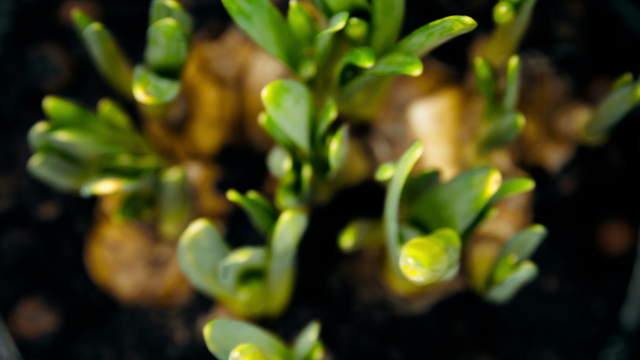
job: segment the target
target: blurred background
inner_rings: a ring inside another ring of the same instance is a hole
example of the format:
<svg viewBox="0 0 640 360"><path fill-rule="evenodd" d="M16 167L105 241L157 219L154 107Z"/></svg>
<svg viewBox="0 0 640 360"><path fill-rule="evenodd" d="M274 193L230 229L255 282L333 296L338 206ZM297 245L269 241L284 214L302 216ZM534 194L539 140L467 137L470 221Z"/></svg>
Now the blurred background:
<svg viewBox="0 0 640 360"><path fill-rule="evenodd" d="M370 183L345 191L333 202L315 211L308 238L301 247L299 280L291 307L281 319L262 323L289 339L310 319L321 319L325 344L336 359L639 359L640 336L637 331L618 343L620 308L625 298L636 253L640 195L640 110L635 110L617 127L607 143L599 147L578 147L573 158L554 174L535 166L524 167L536 180L534 220L549 227L550 235L534 257L542 273L506 306L489 305L470 292L461 292L440 302L424 314L405 316L387 310L383 304L361 304L340 272L348 258L338 252L333 239L344 220L331 220L350 214L348 208L365 203L380 208L383 191ZM62 194L32 178L24 169L30 152L25 138L29 128L44 116L40 104L44 94L57 94L91 106L101 97L114 95L97 73L71 26L68 10L78 5L90 10L110 28L132 59L142 59L149 0L0 0L0 216L0 316L8 331L0 330L0 359L11 359L8 339L13 339L23 359L212 359L201 338L200 329L213 303L198 293L180 306L159 308L121 304L91 282L82 260L85 238L92 224L95 200ZM533 20L520 52L544 59L567 84L573 97L590 103L599 99L608 82L626 71L640 74L640 0L539 0ZM408 0L404 33L432 20L452 14L469 15L479 22L478 35L491 29L492 0ZM265 174L262 153L236 145L224 149L219 157L224 170L217 188L247 188L259 185ZM229 19L218 0L185 0L185 7L193 14L200 36L217 37L229 24ZM435 51L431 56L463 74L474 35L461 38Z"/></svg>

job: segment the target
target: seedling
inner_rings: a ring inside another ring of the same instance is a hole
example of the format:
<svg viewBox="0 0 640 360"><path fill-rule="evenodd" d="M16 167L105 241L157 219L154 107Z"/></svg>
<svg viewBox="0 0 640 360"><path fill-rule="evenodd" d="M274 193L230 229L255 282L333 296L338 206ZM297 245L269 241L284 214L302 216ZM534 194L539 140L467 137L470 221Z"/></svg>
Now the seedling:
<svg viewBox="0 0 640 360"><path fill-rule="evenodd" d="M180 92L180 73L187 57L192 30L192 21L190 16L176 0L155 0L151 3L147 36L147 42L144 54L144 63L133 67L130 61L123 53L115 38L103 24L94 20L78 9L73 10L72 14L76 28L99 71L106 80L118 93L127 98L133 98L149 110L160 108L174 100Z"/></svg>
<svg viewBox="0 0 640 360"><path fill-rule="evenodd" d="M250 191L244 194L231 190L227 195L230 200L240 205L246 212L254 225L268 240L266 246L244 246L233 250L229 248L216 228L209 220L201 219L194 221L186 230L179 241L178 256L182 270L196 288L219 301L237 315L247 318L274 317L280 314L288 305L294 284L296 255L298 246L307 226L307 215L301 210L286 210L279 214L258 192Z"/></svg>
<svg viewBox="0 0 640 360"><path fill-rule="evenodd" d="M269 0L222 0L223 4L236 23L257 43L291 69L296 76L307 84L314 94L317 106L321 107L330 99L335 99L340 111L356 117L370 117L375 111L377 102L390 79L398 75L419 76L422 72L421 57L449 40L473 30L477 24L473 19L465 16L452 16L435 21L416 30L403 39L398 40L403 21L405 0L375 0L371 1L353 0L340 1L326 0L302 1L290 0L286 19Z"/></svg>
<svg viewBox="0 0 640 360"><path fill-rule="evenodd" d="M293 346L289 346L277 337L269 332L254 325L240 321L228 319L214 319L207 324L203 330L205 340L208 348L218 359L241 360L320 360L325 359L325 349L319 338L320 330L320 324L315 321L308 324L299 334L294 341Z"/></svg>
<svg viewBox="0 0 640 360"><path fill-rule="evenodd" d="M429 285L451 279L458 274L462 254L469 239L478 225L496 211L495 206L502 198L532 190L534 186L533 180L526 178L514 178L503 181L499 171L491 167L478 167L464 172L448 182L440 182L438 172L426 171L411 177L411 170L422 154L422 144L416 143L395 163L389 163L380 167L377 174L377 180L388 182L382 226L384 242L387 253L387 279L394 290L404 294L424 291ZM535 275L535 265L527 260L545 235L544 227L536 225L515 236L504 247L482 288L476 289L491 301L499 302L506 301ZM340 238L341 248L351 251L363 245L372 243L371 236L379 236L363 223L355 223L346 228Z"/></svg>
<svg viewBox="0 0 640 360"><path fill-rule="evenodd" d="M171 165L153 150L149 143L139 134L127 113L115 102L105 98L98 103L96 112L58 97L48 96L43 101L43 109L48 119L34 124L29 133L29 143L35 153L28 161L28 170L40 180L59 190L78 193L83 196L104 196L117 194L122 197L121 206L114 216L121 219L144 218L156 218L159 223L160 234L167 239L176 239L192 215L192 206L185 171L180 167Z"/></svg>

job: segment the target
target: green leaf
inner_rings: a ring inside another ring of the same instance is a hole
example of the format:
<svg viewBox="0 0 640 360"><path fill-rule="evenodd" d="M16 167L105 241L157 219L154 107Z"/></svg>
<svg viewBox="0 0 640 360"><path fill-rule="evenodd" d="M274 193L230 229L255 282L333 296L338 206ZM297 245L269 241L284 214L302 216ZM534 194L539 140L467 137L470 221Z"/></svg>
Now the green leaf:
<svg viewBox="0 0 640 360"><path fill-rule="evenodd" d="M529 178L520 177L518 178L512 178L505 180L502 184L499 189L493 197L492 202L494 203L504 198L509 196L531 191L535 188L535 182Z"/></svg>
<svg viewBox="0 0 640 360"><path fill-rule="evenodd" d="M111 34L100 22L94 22L84 28L81 35L85 46L90 54L93 61L100 72L105 79L118 93L127 98L131 98L132 70L132 66Z"/></svg>
<svg viewBox="0 0 640 360"><path fill-rule="evenodd" d="M307 87L301 83L293 80L276 80L265 87L262 91L262 100L269 115L276 123L279 128L305 153L309 153L310 149L311 127L313 108L313 98L311 93Z"/></svg>
<svg viewBox="0 0 640 360"><path fill-rule="evenodd" d="M71 12L71 16L74 23L74 26L78 34L82 34L83 31L90 25L96 21L90 17L84 12L79 8L74 8Z"/></svg>
<svg viewBox="0 0 640 360"><path fill-rule="evenodd" d="M185 169L180 166L173 166L163 171L160 177L159 198L159 227L160 233L165 239L170 240L176 239L185 229L192 217L193 213L193 202L187 176Z"/></svg>
<svg viewBox="0 0 640 360"><path fill-rule="evenodd" d="M214 319L207 324L203 330L204 337L208 350L219 359L228 359L234 349L242 344L251 344L259 349L269 360L290 359L292 353L281 340L264 330L258 327L248 323L240 321L228 319Z"/></svg>
<svg viewBox="0 0 640 360"><path fill-rule="evenodd" d="M311 46L315 37L319 33L318 25L311 15L299 1L300 0L289 0L289 7L287 15L287 19L289 26L294 34L298 37L299 41L306 46Z"/></svg>
<svg viewBox="0 0 640 360"><path fill-rule="evenodd" d="M176 98L180 91L180 82L181 81L163 77L151 71L143 66L140 65L135 68L134 74L133 93L136 100L141 103L147 105L156 105L167 104Z"/></svg>
<svg viewBox="0 0 640 360"><path fill-rule="evenodd" d="M53 128L82 126L87 127L95 123L96 115L91 111L84 107L59 97L48 95L50 96L45 96L42 102L42 107L46 116L51 122Z"/></svg>
<svg viewBox="0 0 640 360"><path fill-rule="evenodd" d="M313 356L314 350L322 346L319 339L321 328L320 322L314 321L306 326L295 339L293 347L293 360L314 360L319 358Z"/></svg>
<svg viewBox="0 0 640 360"><path fill-rule="evenodd" d="M373 68L367 71L367 74L375 76L400 75L407 75L415 77L420 75L423 70L423 65L421 60L417 57L407 53L394 52L385 56L378 61Z"/></svg>
<svg viewBox="0 0 640 360"><path fill-rule="evenodd" d="M529 227L511 237L503 247L497 259L497 264L504 258L514 255L518 262L529 259L538 248L547 235L547 231L544 226L537 224Z"/></svg>
<svg viewBox="0 0 640 360"><path fill-rule="evenodd" d="M328 24L326 28L322 30L321 34L325 34L336 33L342 30L346 27L349 17L349 12L346 11L336 12L336 14L330 18Z"/></svg>
<svg viewBox="0 0 640 360"><path fill-rule="evenodd" d="M318 114L316 120L316 140L318 144L322 143L328 130L333 122L337 119L338 115L338 108L336 103L333 99L329 99L322 108Z"/></svg>
<svg viewBox="0 0 640 360"><path fill-rule="evenodd" d="M111 99L103 98L97 103L97 116L100 121L116 129L121 130L130 131L134 129L133 122L131 118L123 108Z"/></svg>
<svg viewBox="0 0 640 360"><path fill-rule="evenodd" d="M232 291L236 291L241 285L242 278L245 274L258 271L263 272L265 268L267 260L267 254L264 247L252 246L246 246L234 250L221 262L219 270L220 274L220 279L225 286Z"/></svg>
<svg viewBox="0 0 640 360"><path fill-rule="evenodd" d="M436 170L431 170L422 172L416 176L410 177L405 185L402 196L402 203L410 208L420 196L424 192L440 183L440 173Z"/></svg>
<svg viewBox="0 0 640 360"><path fill-rule="evenodd" d="M277 220L269 245L270 257L267 273L267 287L269 295L269 308L271 311L271 315L278 315L285 308L289 301L293 289L293 285L295 274L295 261L298 246L306 229L308 221L307 215L303 211L290 209L283 212Z"/></svg>
<svg viewBox="0 0 640 360"><path fill-rule="evenodd" d="M364 44L367 41L370 29L368 22L360 18L356 17L351 17L348 22L345 28L345 35L354 43L360 45ZM372 48L373 55L375 56L375 53Z"/></svg>
<svg viewBox="0 0 640 360"><path fill-rule="evenodd" d="M262 352L259 347L252 344L240 344L233 349L229 356L228 360L269 360Z"/></svg>
<svg viewBox="0 0 640 360"><path fill-rule="evenodd" d="M349 19L349 12L343 11L332 16L329 20L328 26L316 36L315 43L315 54L317 64L322 64L326 62L330 56L334 41L334 37L336 33L344 29Z"/></svg>
<svg viewBox="0 0 640 360"><path fill-rule="evenodd" d="M502 105L504 110L513 112L516 111L516 107L519 99L520 85L520 56L514 55L509 59L507 67L506 87Z"/></svg>
<svg viewBox="0 0 640 360"><path fill-rule="evenodd" d="M109 175L101 175L90 179L85 182L79 191L80 195L84 197L95 196L101 196L119 193L129 193L150 185L150 182L144 180L146 178Z"/></svg>
<svg viewBox="0 0 640 360"><path fill-rule="evenodd" d="M27 168L32 175L40 180L61 191L77 191L86 179L88 175L85 170L78 164L72 161L54 153L44 152L39 152L30 157L27 164Z"/></svg>
<svg viewBox="0 0 640 360"><path fill-rule="evenodd" d="M517 266L517 267L505 280L489 289L485 296L487 300L499 304L507 302L523 287L534 279L538 273L537 267L532 261L524 261Z"/></svg>
<svg viewBox="0 0 640 360"><path fill-rule="evenodd" d="M458 36L465 34L473 30L477 27L477 23L471 18L467 16L450 16L432 22L419 28L403 39L393 48L394 52L408 53L418 57L422 57L439 46Z"/></svg>
<svg viewBox="0 0 640 360"><path fill-rule="evenodd" d="M432 187L420 195L411 209L409 215L411 222L426 230L433 230L441 228L450 228L461 234L465 234L470 226L486 206L501 186L501 174L497 169L489 167L479 167L462 173L449 182Z"/></svg>
<svg viewBox="0 0 640 360"><path fill-rule="evenodd" d="M258 119L259 124L274 140L278 144L283 148L286 149L290 152L294 152L295 146L292 139L281 129L278 123L273 117L268 114L263 112L259 114Z"/></svg>
<svg viewBox="0 0 640 360"><path fill-rule="evenodd" d="M334 176L339 171L346 161L349 149L349 136L348 125L345 124L332 136L329 142L328 151L328 156L330 171L330 176Z"/></svg>
<svg viewBox="0 0 640 360"><path fill-rule="evenodd" d="M186 60L188 52L188 42L180 25L174 18L165 18L155 22L148 28L147 37L147 42L144 56L146 64L152 71L170 76L177 76Z"/></svg>
<svg viewBox="0 0 640 360"><path fill-rule="evenodd" d="M384 208L384 216L385 238L389 263L393 268L396 273L400 274L400 270L398 267L398 262L400 254L401 239L400 238L400 203L402 196L403 189L413 167L422 154L423 148L421 142L416 142L408 149L398 161L392 178L389 182L385 199Z"/></svg>
<svg viewBox="0 0 640 360"><path fill-rule="evenodd" d="M349 51L342 59L342 66L349 64L365 69L371 68L375 65L376 59L375 54L372 48L368 47L357 47Z"/></svg>
<svg viewBox="0 0 640 360"><path fill-rule="evenodd" d="M526 119L522 113L508 112L501 112L489 118L489 125L483 137L480 142L480 146L483 151L487 151L506 146L513 142L523 130L526 123Z"/></svg>
<svg viewBox="0 0 640 360"><path fill-rule="evenodd" d="M47 142L52 146L68 155L77 159L90 161L95 160L103 156L112 155L127 151L128 150L116 142L113 142L108 138L103 137L102 134L71 128L66 128L51 131L47 133Z"/></svg>
<svg viewBox="0 0 640 360"><path fill-rule="evenodd" d="M493 69L488 61L482 57L476 57L474 60L474 70L478 91L484 99L487 113L492 113L496 110L494 109L496 97L496 81Z"/></svg>
<svg viewBox="0 0 640 360"><path fill-rule="evenodd" d="M282 61L292 69L294 70L298 69L298 63L302 56L302 49L295 35L291 30L287 22L275 6L268 0L221 0L224 6L235 22L241 28L257 43L267 51Z"/></svg>
<svg viewBox="0 0 640 360"><path fill-rule="evenodd" d="M149 18L149 24L153 24L158 21L165 18L170 18L174 19L178 22L186 37L189 38L193 29L193 22L189 13L185 11L180 3L174 0L155 0L151 3Z"/></svg>
<svg viewBox="0 0 640 360"><path fill-rule="evenodd" d="M30 147L32 151L37 151L46 145L48 142L49 131L51 130L51 126L50 122L46 121L39 121L30 128L28 135L28 142Z"/></svg>
<svg viewBox="0 0 640 360"><path fill-rule="evenodd" d="M395 172L395 170L396 164L392 162L387 162L389 163L384 163L379 166L376 171L374 175L374 179L379 182L383 183L389 181L393 176Z"/></svg>
<svg viewBox="0 0 640 360"><path fill-rule="evenodd" d="M634 80L634 75L630 72L626 72L617 78L614 82L612 86L611 91L613 91L626 86L632 84Z"/></svg>
<svg viewBox="0 0 640 360"><path fill-rule="evenodd" d="M372 0L371 5L371 45L377 54L384 54L391 48L396 41L400 33L402 27L405 8L405 0Z"/></svg>
<svg viewBox="0 0 640 360"><path fill-rule="evenodd" d="M283 147L279 146L274 146L268 154L267 159L267 165L270 173L274 176L278 178L283 177L287 173L291 171L293 165L293 161L290 155Z"/></svg>
<svg viewBox="0 0 640 360"><path fill-rule="evenodd" d="M226 192L227 199L242 207L249 217L253 225L265 235L268 236L272 231L278 216L276 209L261 195L257 192L252 190L248 192L244 195L235 190L230 190Z"/></svg>
<svg viewBox="0 0 640 360"><path fill-rule="evenodd" d="M213 297L219 298L224 297L227 293L226 289L219 279L219 268L221 263L230 252L226 244L213 224L207 219L202 218L192 222L182 235L179 241L177 255L181 269L192 285L201 291Z"/></svg>
<svg viewBox="0 0 640 360"><path fill-rule="evenodd" d="M399 268L407 279L418 285L426 285L449 279L456 275L459 269L462 244L459 235L453 230L444 228L436 231L426 236L417 237L412 239L403 245L400 252L399 263Z"/></svg>
<svg viewBox="0 0 640 360"><path fill-rule="evenodd" d="M497 3L494 9L494 20L497 26L494 32L487 42L482 54L484 55L494 67L501 68L508 59L512 55L516 52L529 25L532 14L535 6L536 0L502 0Z"/></svg>
<svg viewBox="0 0 640 360"><path fill-rule="evenodd" d="M368 8L367 0L324 0L324 1L332 12L336 13L344 11L349 11L359 9L364 9Z"/></svg>
<svg viewBox="0 0 640 360"><path fill-rule="evenodd" d="M585 127L585 135L588 140L596 142L605 137L611 129L614 126L621 120L635 107L640 103L640 80L638 82L623 86L611 92L597 107L594 114Z"/></svg>

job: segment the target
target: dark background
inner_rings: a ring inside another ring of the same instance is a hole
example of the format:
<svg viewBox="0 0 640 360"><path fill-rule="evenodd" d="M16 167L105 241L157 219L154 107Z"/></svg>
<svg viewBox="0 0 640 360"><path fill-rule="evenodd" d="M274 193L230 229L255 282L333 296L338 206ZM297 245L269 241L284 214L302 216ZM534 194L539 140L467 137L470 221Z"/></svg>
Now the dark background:
<svg viewBox="0 0 640 360"><path fill-rule="evenodd" d="M618 311L625 295L634 258L635 240L614 253L603 251L602 225L614 222L631 230L634 239L639 219L640 112L636 110L619 125L605 146L579 149L575 158L559 174L551 175L540 169L528 169L537 181L535 221L546 225L551 233L534 258L541 270L540 276L508 305L499 307L487 304L471 293L462 293L439 303L427 314L401 317L379 305L357 304L351 286L335 273L346 260L335 248L335 234L346 221L364 207L373 212L379 210L383 193L375 185L366 185L344 192L334 203L317 210L301 250L299 280L291 308L280 320L264 323L289 339L309 320L316 318L323 322L323 340L336 359L596 359L618 328ZM83 239L91 223L94 201L59 193L31 178L23 169L29 154L25 139L29 127L43 116L39 103L45 94L54 93L93 105L100 97L114 94L104 85L63 14L72 1L37 0L0 0L0 253L0 314L6 322L23 299L38 299L56 320L54 330L43 336L16 340L23 359L212 359L201 340L195 319L210 308L211 301L199 295L185 307L168 311L121 306L91 283L82 264ZM593 84L628 71L640 74L640 2L629 0L540 0L530 30L521 51L545 54L571 83L576 97L593 102ZM140 59L144 43L148 1L94 1L101 11L101 17L133 59ZM492 1L484 0L408 0L406 32L436 18L454 14L470 15L480 22L479 33L490 30ZM229 22L218 0L190 0L188 6L198 26L214 32ZM434 56L464 71L471 37L467 36L434 52ZM244 160L260 163L261 157L246 149L227 149L225 160L231 164ZM242 169L229 165L224 186L248 187ZM629 336L627 359L638 359L638 333Z"/></svg>

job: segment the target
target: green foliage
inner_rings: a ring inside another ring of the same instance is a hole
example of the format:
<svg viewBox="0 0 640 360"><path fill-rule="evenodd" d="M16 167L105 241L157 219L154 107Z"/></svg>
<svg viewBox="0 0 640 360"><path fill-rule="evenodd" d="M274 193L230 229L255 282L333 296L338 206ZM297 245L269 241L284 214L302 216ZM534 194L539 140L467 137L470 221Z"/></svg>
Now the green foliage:
<svg viewBox="0 0 640 360"><path fill-rule="evenodd" d="M384 243L386 247L388 264L394 276L410 283L418 288L449 279L457 275L460 265L460 258L467 240L472 236L474 231L492 212L496 203L506 197L530 191L534 188L534 182L527 178L514 178L503 181L499 171L491 167L477 167L464 172L447 182L440 182L437 172L428 171L412 176L411 171L422 153L422 145L416 141L396 163L381 164L376 175L377 180L388 183L384 211ZM534 264L526 262L547 233L542 226L537 225L523 231L508 242L497 259L496 264L485 286L479 289L489 301L502 302L512 297L516 291L535 275ZM355 220L344 229L339 239L340 248L347 251L378 243L374 239L380 236L381 231L375 227L376 221Z"/></svg>
<svg viewBox="0 0 640 360"><path fill-rule="evenodd" d="M180 92L180 72L186 60L193 26L190 16L176 0L153 0L150 7L149 26L147 32L147 41L144 54L144 64L136 65L135 70L121 50L115 39L102 24L92 19L78 9L74 9L72 13L76 28L99 71L109 84L121 95L127 98L133 98L141 104L147 106L156 106L166 104L174 100Z"/></svg>
<svg viewBox="0 0 640 360"><path fill-rule="evenodd" d="M275 209L258 193L251 191L244 195L235 191L230 191L227 196L233 201L241 205L257 228L263 232L268 240L265 246L241 247L233 250L229 248L214 225L206 219L195 220L186 230L179 241L178 256L181 268L191 282L196 288L221 302L236 314L249 318L270 317L279 315L287 306L293 289L295 274L295 262L297 249L307 225L307 214L298 210L286 210L278 215Z"/></svg>
<svg viewBox="0 0 640 360"><path fill-rule="evenodd" d="M155 153L147 142L136 130L128 114L118 105L110 99L103 99L98 103L96 113L74 103L55 96L48 96L43 101L43 109L48 119L36 123L29 132L29 142L34 154L29 160L28 169L35 177L57 189L86 196L123 195L125 200L116 217L129 218L147 215L156 216L160 221L160 234L169 239L177 238L191 216L191 201L184 170L180 167L169 167L163 159Z"/></svg>
<svg viewBox="0 0 640 360"><path fill-rule="evenodd" d="M279 59L312 89L318 103L323 104L328 98L336 99L342 111L350 111L356 95L363 92L370 94L379 93L389 78L398 75L418 76L423 71L419 58L436 47L453 38L473 30L477 25L471 18L463 16L449 17L424 26L402 40L398 40L404 15L404 0L317 0L313 1L291 0L286 19L269 0L223 0L223 4L236 23L255 41L267 51ZM357 56L352 52L359 48ZM354 56L362 61L353 61ZM313 8L317 11L307 11Z"/></svg>
<svg viewBox="0 0 640 360"><path fill-rule="evenodd" d="M288 346L276 336L267 331L249 323L228 319L214 319L205 326L203 330L205 340L208 348L218 359L241 360L321 360L325 358L324 346L319 338L320 330L320 324L315 321L307 325L296 338L292 346Z"/></svg>
<svg viewBox="0 0 640 360"><path fill-rule="evenodd" d="M482 54L494 68L501 68L516 51L519 46L530 23L537 0L499 0L494 7L493 18L496 25L496 28L484 47Z"/></svg>

